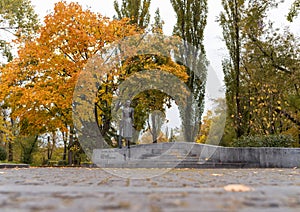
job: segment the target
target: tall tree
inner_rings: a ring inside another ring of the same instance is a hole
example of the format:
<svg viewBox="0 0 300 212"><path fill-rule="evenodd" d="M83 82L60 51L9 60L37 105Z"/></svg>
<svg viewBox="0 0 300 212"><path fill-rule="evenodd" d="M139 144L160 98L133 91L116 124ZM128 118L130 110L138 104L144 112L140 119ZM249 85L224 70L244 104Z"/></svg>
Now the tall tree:
<svg viewBox="0 0 300 212"><path fill-rule="evenodd" d="M145 70L159 70L169 72L179 77L179 79L185 78L186 72L184 67L172 61L170 52L165 52L165 56L152 54L135 56L123 62L123 69L126 70L128 76L135 73ZM135 107L135 124L137 131L141 130L146 127L146 120L149 116L150 113L156 110L164 111L166 106L170 107L170 97L162 92L154 89L152 90L144 91L136 96L133 102L133 106ZM132 22L137 24L140 28L145 29L149 24L149 12L150 0L144 0L142 5L141 1L124 0L122 3L121 9L115 0L115 8L119 17L127 17L132 18ZM158 8L155 14L153 25L151 27L152 33L162 34L163 20L162 22L159 10ZM164 41L163 36L155 36L153 40L147 44L149 49L154 45L162 50L168 49L167 45ZM139 18L145 16L145 18Z"/></svg>
<svg viewBox="0 0 300 212"><path fill-rule="evenodd" d="M116 130L112 124L113 121L118 121L111 116L112 100L114 96L122 99L126 98L130 99L133 98L132 105L135 111L134 114L135 127L136 131L140 131L147 127L146 123L150 113L157 110L160 111L164 111L166 106L171 107L170 97L160 89L152 89L142 90L148 85L155 82L150 82L147 80L149 76L141 74L139 78L130 77L146 70L150 72L156 73L157 84L153 86L164 87L164 88L174 86L174 82L171 80L162 84L159 79L165 76L164 73L169 73L178 77L178 80L186 81L188 77L186 73L186 68L174 62L171 57L152 54L136 55L130 53L127 59L121 62L121 67L116 67L119 73L108 73L108 77L102 80L99 90L98 97L102 101L97 101L96 105L97 109L98 123L102 134L109 143L111 137L116 136ZM144 38L143 44L140 43L140 37L138 37L140 49L150 49L157 46L161 47L162 43L161 39L156 36L149 35ZM120 84L128 82L132 85L120 90L119 88ZM177 90L179 94L180 92L179 88L172 88L173 91Z"/></svg>
<svg viewBox="0 0 300 212"><path fill-rule="evenodd" d="M220 13L220 23L223 29L223 36L226 43L227 48L229 52L229 60L223 61L223 68L225 79L226 89L227 87L226 96L227 102L231 102L233 104L229 106L230 114L233 114L236 134L237 137L241 137L243 134L242 123L242 107L240 101L240 95L241 97L240 88L240 81L241 47L242 38L241 34L242 20L242 16L244 8L245 0L222 0L222 4L225 11Z"/></svg>
<svg viewBox="0 0 300 212"><path fill-rule="evenodd" d="M13 39L18 38L26 38L36 32L39 26L38 22L38 18L31 4L30 0L2 0L0 3L0 30L4 36L0 36L0 49L2 53L7 59L8 61L12 61L11 42L6 38L12 36Z"/></svg>
<svg viewBox="0 0 300 212"><path fill-rule="evenodd" d="M245 85L251 93L256 95L256 99L252 97L249 101L252 105L252 109L250 109L251 121L251 128L256 130L251 133L268 134L292 133L294 137L300 140L299 103L300 98L299 89L299 76L300 78L299 65L300 62L299 57L299 40L286 28L282 34L279 30L274 29L272 24L261 26L263 34L259 36L252 33L253 21L249 21L245 24L247 27L245 31L249 40L244 47L245 51L245 61L244 66L248 69L244 76L250 81ZM259 11L256 7L253 11ZM247 110L250 108L247 106Z"/></svg>
<svg viewBox="0 0 300 212"><path fill-rule="evenodd" d="M294 37L290 32L286 31L282 34L273 29L272 23L265 24L268 10L278 5L276 1L249 1L237 0L235 1L222 1L224 11L221 13L219 21L223 29L223 34L229 53L229 59L223 60L223 68L225 77L226 91L226 96L228 107L228 119L233 126L237 138L244 136L256 134L264 135L273 134L284 133L294 125L298 126L297 115L291 111L298 111L296 106L293 110L288 96L298 96L297 92L299 85L298 80L292 80L286 84L287 78L299 79L299 72L297 67L299 63L299 50Z"/></svg>
<svg viewBox="0 0 300 212"><path fill-rule="evenodd" d="M155 13L153 26L152 24L152 32L154 33L158 33L162 34L163 32L163 28L164 22L161 18L160 11L158 7Z"/></svg>
<svg viewBox="0 0 300 212"><path fill-rule="evenodd" d="M291 6L290 10L287 17L288 21L292 22L294 18L296 18L298 16L300 8L300 0L295 0Z"/></svg>
<svg viewBox="0 0 300 212"><path fill-rule="evenodd" d="M69 150L73 147L73 140L76 139L74 132L74 128L72 118L72 101L74 88L77 81L78 75L89 59L100 51L106 43L110 43L116 40L136 33L136 27L128 23L129 19L115 20L110 20L88 10L83 10L79 4L73 3L68 4L64 2L60 2L55 5L54 12L45 17L45 24L40 31L40 35L32 40L26 40L25 45L18 50L19 57L9 63L2 69L2 73L0 87L2 100L11 107L12 113L12 117L18 118L19 122L23 127L22 133L26 135L39 135L46 132L54 132L57 128L62 132L67 132L69 136Z"/></svg>
<svg viewBox="0 0 300 212"><path fill-rule="evenodd" d="M5 64L13 60L12 48L25 41L30 39L35 33L39 27L37 15L34 10L29 0L2 0L0 3L0 54L3 55L3 60L0 60L0 64ZM11 138L10 134L11 135L15 133L13 132L8 133L7 130L12 131L14 127L12 124L16 122L8 115L5 117L1 116L2 112L1 111L5 110L10 106L6 104L1 104L4 102L1 102L0 107L0 119L11 119L3 126L7 129L1 132L6 132L3 136L7 138L8 145L9 147L8 160L11 161L13 160L13 146ZM15 38L18 42L12 42Z"/></svg>
<svg viewBox="0 0 300 212"><path fill-rule="evenodd" d="M121 7L119 4L117 0L114 1L114 4L115 12L116 10L118 17L116 18L121 19L126 17L131 19L131 23L136 24L142 29L144 29L148 27L150 19L150 14L149 12L151 0L122 0L122 2Z"/></svg>
<svg viewBox="0 0 300 212"><path fill-rule="evenodd" d="M181 58L177 58L178 60L183 62L188 68L187 73L189 77L186 83L191 91L193 96L188 100L184 114L181 114L184 134L186 141L194 141L198 133L204 106L205 87L207 72L207 64L203 42L204 34L204 30L207 23L207 15L208 9L206 0L170 0L177 16L177 21L173 31L173 34L183 39L185 43L184 47L180 49Z"/></svg>

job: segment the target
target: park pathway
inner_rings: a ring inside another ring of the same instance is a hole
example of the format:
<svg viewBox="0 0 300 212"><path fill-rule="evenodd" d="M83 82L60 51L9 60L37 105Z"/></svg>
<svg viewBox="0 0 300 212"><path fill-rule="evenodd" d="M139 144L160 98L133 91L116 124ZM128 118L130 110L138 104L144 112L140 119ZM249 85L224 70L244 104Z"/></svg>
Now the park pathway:
<svg viewBox="0 0 300 212"><path fill-rule="evenodd" d="M90 212L99 211L147 211L151 212L168 211L256 211L300 211L300 169L173 169L169 170L153 169L111 169L89 168L29 168L25 169L0 169L0 212L55 211L61 212L78 211ZM120 171L130 173L131 178L123 178L118 176ZM157 171L157 176L149 178L139 179L139 176L152 176Z"/></svg>

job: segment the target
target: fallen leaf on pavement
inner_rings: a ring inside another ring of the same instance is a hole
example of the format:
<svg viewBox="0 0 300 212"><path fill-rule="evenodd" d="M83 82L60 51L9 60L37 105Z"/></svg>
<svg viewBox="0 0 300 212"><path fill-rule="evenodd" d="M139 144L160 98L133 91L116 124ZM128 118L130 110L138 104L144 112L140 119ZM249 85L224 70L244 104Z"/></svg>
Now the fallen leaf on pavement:
<svg viewBox="0 0 300 212"><path fill-rule="evenodd" d="M223 176L223 174L218 174L213 173L213 174L210 175L214 176Z"/></svg>
<svg viewBox="0 0 300 212"><path fill-rule="evenodd" d="M225 191L232 192L248 192L253 190L252 188L245 185L239 184L232 184L228 185L224 187Z"/></svg>

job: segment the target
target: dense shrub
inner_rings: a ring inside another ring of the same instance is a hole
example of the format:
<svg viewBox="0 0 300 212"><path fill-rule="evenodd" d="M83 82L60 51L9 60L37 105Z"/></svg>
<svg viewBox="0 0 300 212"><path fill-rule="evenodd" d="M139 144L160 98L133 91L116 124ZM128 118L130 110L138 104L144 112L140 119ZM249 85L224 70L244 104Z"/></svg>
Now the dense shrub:
<svg viewBox="0 0 300 212"><path fill-rule="evenodd" d="M297 143L292 137L293 136L285 135L269 135L261 136L257 135L255 136L245 136L238 139L236 139L233 141L231 146L236 147L294 147L298 144Z"/></svg>
<svg viewBox="0 0 300 212"><path fill-rule="evenodd" d="M30 164L33 163L33 154L38 151L38 145L39 139L38 141L38 136L29 136L27 137L19 137L17 141L19 142L21 149L21 162L26 164Z"/></svg>
<svg viewBox="0 0 300 212"><path fill-rule="evenodd" d="M58 166L67 166L68 164L68 162L64 160L60 160L59 162L58 160Z"/></svg>
<svg viewBox="0 0 300 212"><path fill-rule="evenodd" d="M6 160L7 156L7 154L5 148L4 149L1 145L0 147L0 161Z"/></svg>

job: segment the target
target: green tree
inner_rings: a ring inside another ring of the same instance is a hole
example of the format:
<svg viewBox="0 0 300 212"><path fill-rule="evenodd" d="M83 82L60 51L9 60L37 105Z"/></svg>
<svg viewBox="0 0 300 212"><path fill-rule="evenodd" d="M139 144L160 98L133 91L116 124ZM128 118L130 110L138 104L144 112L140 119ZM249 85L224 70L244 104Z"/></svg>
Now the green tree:
<svg viewBox="0 0 300 212"><path fill-rule="evenodd" d="M247 133L247 127L249 120L249 115L247 110L245 109L248 105L249 99L244 95L250 92L245 85L249 80L243 76L250 69L246 67L247 60L243 49L248 45L247 43L250 39L250 37L260 37L263 33L264 18L266 15L266 11L271 7L276 5L275 1L255 1L247 2L243 0L223 0L222 3L224 9L219 16L219 22L223 30L223 35L229 54L229 58L223 60L223 70L225 78L224 79L226 87L226 98L228 105L228 112L237 138L238 138Z"/></svg>
<svg viewBox="0 0 300 212"><path fill-rule="evenodd" d="M33 159L33 154L38 151L38 144L39 140L38 139L38 135L35 136L23 137L20 136L17 140L19 141L17 141L20 146L21 150L21 158L20 158L22 163L30 164L34 162Z"/></svg>
<svg viewBox="0 0 300 212"><path fill-rule="evenodd" d="M132 54L134 55L129 57L123 61L121 67L116 67L118 74L109 72L107 77L102 82L98 92L98 100L96 103L98 122L101 133L109 143L111 137L116 137L117 130L113 127L119 124L112 124L112 122L116 122L121 117L112 117L112 99L117 97L124 102L124 98L133 100L131 105L134 109L134 123L137 133L147 127L147 119L149 118L149 114L154 111L160 111L164 112L166 106L171 107L170 99L172 98L160 90L154 89L142 90L146 85L143 83L149 83L146 78L142 78L145 76L140 76L141 78L130 77L145 70L150 71L157 70L161 72L161 74L157 74L157 79L163 77L165 72L171 73L179 78L178 80L187 81L186 68L174 62L170 57L150 54L138 55ZM158 46L163 42L155 36L153 40L149 34L149 43L142 48L148 49L154 46ZM121 89L119 88L120 84L129 82L135 86L124 86L127 88ZM164 85L173 86L172 82L165 82ZM172 89L176 90L177 88Z"/></svg>
<svg viewBox="0 0 300 212"><path fill-rule="evenodd" d="M7 154L5 148L2 147L2 145L0 145L0 161L2 161L6 160L7 156Z"/></svg>
<svg viewBox="0 0 300 212"><path fill-rule="evenodd" d="M186 105L185 112L181 115L184 134L186 141L194 141L198 133L200 122L204 107L205 86L207 73L207 64L203 42L204 34L204 30L207 23L207 15L208 9L206 0L188 0L184 1L180 0L171 0L171 2L177 17L177 21L173 31L173 35L178 36L185 41L184 47L179 50L182 58L176 58L183 62L187 67L187 73L189 77L186 83L190 90L193 96L188 99Z"/></svg>
<svg viewBox="0 0 300 212"><path fill-rule="evenodd" d="M31 4L30 0L2 0L0 3L0 30L3 34L7 33L12 36L12 38L24 39L28 39L31 35L35 33L39 27L38 18ZM13 58L11 50L11 43L4 37L0 36L0 49L2 54L6 57L9 62Z"/></svg>
<svg viewBox="0 0 300 212"><path fill-rule="evenodd" d="M152 32L155 33L161 33L162 35L163 31L163 26L164 22L161 18L160 11L158 7L155 13L154 22L152 26Z"/></svg>
<svg viewBox="0 0 300 212"><path fill-rule="evenodd" d="M285 133L294 131L294 135L298 130L298 137L300 142L300 125L298 111L300 110L299 105L300 96L299 93L299 81L300 77L299 62L299 41L292 33L287 30L282 33L272 29L268 29L264 36L260 38L249 36L251 39L246 47L247 55L247 63L248 71L246 76L252 81L252 84L248 83L248 88L256 98L253 97L248 101L252 104L249 111L252 119L251 124L252 128L256 129L256 133L265 134L272 134Z"/></svg>
<svg viewBox="0 0 300 212"><path fill-rule="evenodd" d="M223 61L223 68L225 80L226 89L226 99L229 105L229 114L231 114L235 126L236 136L239 137L243 135L242 122L242 106L240 102L240 95L241 97L240 88L240 81L241 47L242 37L241 33L242 21L242 15L244 8L245 0L222 0L222 3L224 10L220 15L219 22L223 29L223 35L227 48L229 52L229 59Z"/></svg>
<svg viewBox="0 0 300 212"><path fill-rule="evenodd" d="M224 60L223 67L225 77L226 91L226 98L228 106L228 128L233 127L235 131L235 137L238 137L259 134L259 135L280 134L289 132L293 128L299 128L299 118L297 114L299 107L292 103L292 99L299 99L299 45L293 34L286 30L282 34L273 29L273 23L265 24L268 10L277 6L277 1L252 1L247 3L244 1L223 1L224 10L221 14L219 20L223 30L224 39L229 51L229 59ZM231 134L226 129L227 134ZM237 20L236 25L234 21Z"/></svg>
<svg viewBox="0 0 300 212"><path fill-rule="evenodd" d="M171 57L151 54L145 55L133 56L132 58L128 58L126 61L122 61L122 69L125 70L125 77L118 79L120 83L127 77L135 73L145 70L155 70L155 69L169 72L184 80L185 68L173 62ZM155 89L144 91L135 96L131 105L135 108L135 125L137 132L147 127L146 123L150 113L156 110L164 111L166 106L170 108L171 104L170 101L171 97L160 91ZM133 18L132 22L137 24L140 28L144 29L148 27L149 23L149 6L151 1L143 1L143 5L140 1L123 1L121 9L120 10L119 6L115 0L115 8L118 14L119 18L126 17ZM163 20L162 22L159 10L158 8L155 13L154 22L151 27L152 33L162 34ZM159 35L153 41L149 43L147 48L153 48L150 46L155 46L162 49L167 45L160 41ZM141 14L147 14L145 19L138 18L144 15ZM109 115L106 120L110 120ZM168 51L166 55L171 54Z"/></svg>
<svg viewBox="0 0 300 212"><path fill-rule="evenodd" d="M299 79L300 75L299 70L299 42L291 32L286 28L282 34L278 30L274 28L272 23L264 24L264 17L266 17L266 11L271 8L277 6L276 1L265 1L267 2L253 3L247 11L247 17L244 23L245 28L244 33L248 39L244 46L243 78L245 83L244 87L247 87L247 94L243 96L248 96L247 104L242 105L247 110L249 123L248 134L261 134L263 135L289 133L293 128L298 128L298 136L300 139L299 132L300 127L298 114L299 108L296 103L299 99ZM252 33L258 25L260 26L256 33Z"/></svg>
<svg viewBox="0 0 300 212"><path fill-rule="evenodd" d="M291 6L290 10L287 17L287 20L291 22L293 21L293 19L297 17L299 13L300 7L300 0L295 0Z"/></svg>
<svg viewBox="0 0 300 212"><path fill-rule="evenodd" d="M150 15L149 11L151 2L151 0L122 0L122 2L121 7L119 4L117 0L114 1L114 5L115 11L116 11L118 16L117 18L119 19L126 18L130 18L132 24L137 24L139 28L144 29L148 27L150 19Z"/></svg>

